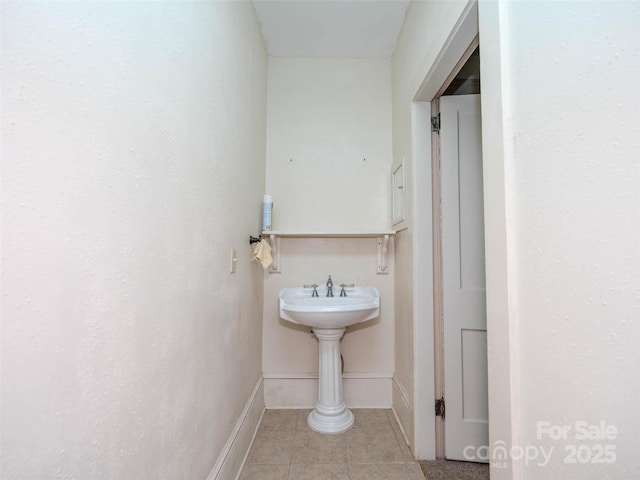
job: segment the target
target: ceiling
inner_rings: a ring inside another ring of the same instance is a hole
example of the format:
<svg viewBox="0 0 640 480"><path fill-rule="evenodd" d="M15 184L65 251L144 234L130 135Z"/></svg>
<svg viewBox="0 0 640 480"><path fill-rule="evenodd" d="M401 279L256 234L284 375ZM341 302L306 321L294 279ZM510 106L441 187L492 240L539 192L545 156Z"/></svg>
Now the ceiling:
<svg viewBox="0 0 640 480"><path fill-rule="evenodd" d="M281 57L335 57L358 58L382 58L391 57L399 33L403 23L409 0L254 0L255 9L267 44L269 55Z"/></svg>

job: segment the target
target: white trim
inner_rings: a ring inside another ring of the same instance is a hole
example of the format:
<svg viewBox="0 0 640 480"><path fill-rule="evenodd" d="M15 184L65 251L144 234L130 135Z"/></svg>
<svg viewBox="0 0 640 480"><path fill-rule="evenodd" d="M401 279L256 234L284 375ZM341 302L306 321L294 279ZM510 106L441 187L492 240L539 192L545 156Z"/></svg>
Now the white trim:
<svg viewBox="0 0 640 480"><path fill-rule="evenodd" d="M382 231L358 232L295 232L273 231L266 231L262 232L263 236L272 236L288 238L375 238L387 235L392 236L396 234L396 230L386 230Z"/></svg>
<svg viewBox="0 0 640 480"><path fill-rule="evenodd" d="M404 405L407 409L411 409L410 408L409 396L406 390L400 381L394 376L392 379L394 388L396 388Z"/></svg>
<svg viewBox="0 0 640 480"><path fill-rule="evenodd" d="M408 440L408 437L404 429L397 413L395 409L391 408L393 414L401 432L404 440L407 445L411 445L410 444ZM414 459L415 459L419 458L414 453Z"/></svg>
<svg viewBox="0 0 640 480"><path fill-rule="evenodd" d="M412 433L413 425L411 422L412 414L412 410L407 391L398 378L394 376L392 380L392 385L393 411L405 441L410 446L415 459L419 458L415 451L414 446L410 440L414 436Z"/></svg>
<svg viewBox="0 0 640 480"><path fill-rule="evenodd" d="M318 373L306 373L294 372L292 373L263 373L263 379L318 379ZM386 372L363 372L359 373L355 372L343 373L343 379L392 379L394 374Z"/></svg>
<svg viewBox="0 0 640 480"><path fill-rule="evenodd" d="M264 406L263 379L260 375L236 423L223 448L213 468L208 476L208 480L225 480L231 478L238 478L243 466L263 415Z"/></svg>
<svg viewBox="0 0 640 480"><path fill-rule="evenodd" d="M433 250L432 225L432 195L431 180L432 176L430 120L431 114L431 104L427 102L413 102L412 107L412 137L414 157L413 187L414 217L413 249L416 255L413 272L414 291L422 293L413 295L414 325L413 339L414 345L414 422L413 449L417 459L435 459L435 418L432 407L435 396L434 389L434 370L431 366L434 361L434 325L433 320L434 304L433 259L431 254Z"/></svg>
<svg viewBox="0 0 640 480"><path fill-rule="evenodd" d="M515 245L511 207L513 203L512 170L514 146L511 119L509 62L508 19L505 2L480 1L479 20L481 32L482 125L486 275L489 390L489 444L494 446L497 441L505 442L507 449L521 444L520 437L519 361L516 297L513 293L516 283L514 252ZM518 480L523 477L523 459L512 458L505 468L491 468L491 479Z"/></svg>

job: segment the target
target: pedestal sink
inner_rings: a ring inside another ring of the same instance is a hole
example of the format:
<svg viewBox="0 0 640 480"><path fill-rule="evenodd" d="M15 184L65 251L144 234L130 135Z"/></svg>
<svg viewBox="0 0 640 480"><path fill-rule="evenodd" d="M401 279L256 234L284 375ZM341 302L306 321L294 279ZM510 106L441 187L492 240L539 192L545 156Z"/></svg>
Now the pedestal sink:
<svg viewBox="0 0 640 480"><path fill-rule="evenodd" d="M326 297L327 287L317 287L318 297L313 297L311 288L283 288L279 295L280 317L293 323L309 326L319 341L319 381L318 400L313 411L308 415L308 424L312 430L323 433L341 433L347 430L353 425L354 419L353 414L347 409L343 398L340 351L340 339L344 334L346 327L378 317L380 294L375 287L354 287L345 289L347 296L338 296L339 287L335 287L335 297Z"/></svg>

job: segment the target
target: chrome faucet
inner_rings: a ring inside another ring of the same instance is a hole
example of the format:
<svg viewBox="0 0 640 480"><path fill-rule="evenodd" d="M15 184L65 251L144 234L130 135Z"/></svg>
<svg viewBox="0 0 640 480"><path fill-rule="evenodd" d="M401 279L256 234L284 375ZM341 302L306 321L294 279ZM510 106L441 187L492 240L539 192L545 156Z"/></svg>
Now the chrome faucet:
<svg viewBox="0 0 640 480"><path fill-rule="evenodd" d="M333 289L332 291L333 286L333 282L330 274L328 277L328 279L326 284L327 288L327 292L326 296L329 297L333 297Z"/></svg>

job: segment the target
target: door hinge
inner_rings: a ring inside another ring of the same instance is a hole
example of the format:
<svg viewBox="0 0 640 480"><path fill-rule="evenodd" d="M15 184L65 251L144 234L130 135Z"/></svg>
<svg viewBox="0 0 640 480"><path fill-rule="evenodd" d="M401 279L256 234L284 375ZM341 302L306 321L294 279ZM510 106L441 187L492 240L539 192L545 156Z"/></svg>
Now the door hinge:
<svg viewBox="0 0 640 480"><path fill-rule="evenodd" d="M445 401L444 396L440 398L435 400L435 415L440 417L445 418Z"/></svg>
<svg viewBox="0 0 640 480"><path fill-rule="evenodd" d="M431 117L431 131L439 134L440 132L440 113L439 113L435 116Z"/></svg>

